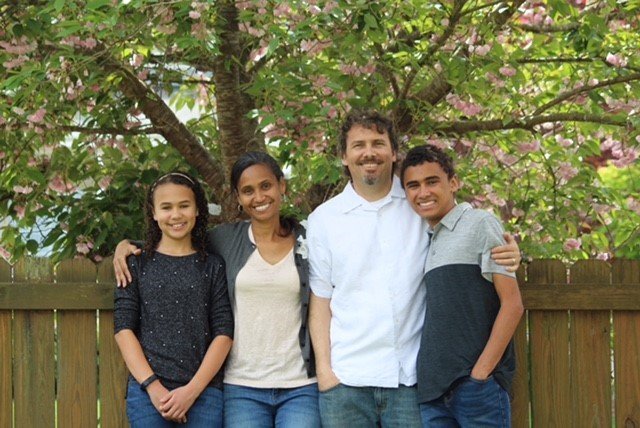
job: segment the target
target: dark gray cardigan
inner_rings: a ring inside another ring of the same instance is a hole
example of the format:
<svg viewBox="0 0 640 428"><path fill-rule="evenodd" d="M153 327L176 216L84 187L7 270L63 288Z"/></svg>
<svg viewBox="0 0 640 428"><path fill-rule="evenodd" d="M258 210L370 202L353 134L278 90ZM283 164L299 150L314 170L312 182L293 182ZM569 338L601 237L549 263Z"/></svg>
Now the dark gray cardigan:
<svg viewBox="0 0 640 428"><path fill-rule="evenodd" d="M236 279L239 272L245 265L248 259L257 248L251 241L248 233L250 222L246 221L236 222L237 223L222 224L208 231L208 242L207 251L221 255L225 262L229 296L232 307L235 307L235 291ZM311 292L309 282L309 266L306 252L306 248L301 248L301 242L305 237L305 229L300 225L296 230L296 239L294 251L294 258L300 281L301 293L301 327L299 333L299 342L308 376L311 377L315 376L315 360L309 333L308 324L309 301Z"/></svg>

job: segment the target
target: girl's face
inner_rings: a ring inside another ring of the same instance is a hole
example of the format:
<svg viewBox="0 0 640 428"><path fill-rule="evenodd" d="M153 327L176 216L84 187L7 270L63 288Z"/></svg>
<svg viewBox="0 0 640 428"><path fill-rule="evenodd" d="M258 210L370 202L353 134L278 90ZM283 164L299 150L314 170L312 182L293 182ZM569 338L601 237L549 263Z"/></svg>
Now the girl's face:
<svg viewBox="0 0 640 428"><path fill-rule="evenodd" d="M157 223L162 233L162 240L168 239L175 241L191 240L191 232L195 225L198 213L196 205L194 192L189 187L172 183L165 183L156 187L153 196L153 218Z"/></svg>
<svg viewBox="0 0 640 428"><path fill-rule="evenodd" d="M242 173L238 182L237 190L237 198L238 202L246 213L253 219L263 221L278 217L282 200L282 196L287 188L284 179L277 180L270 168L262 164L258 164L245 169Z"/></svg>

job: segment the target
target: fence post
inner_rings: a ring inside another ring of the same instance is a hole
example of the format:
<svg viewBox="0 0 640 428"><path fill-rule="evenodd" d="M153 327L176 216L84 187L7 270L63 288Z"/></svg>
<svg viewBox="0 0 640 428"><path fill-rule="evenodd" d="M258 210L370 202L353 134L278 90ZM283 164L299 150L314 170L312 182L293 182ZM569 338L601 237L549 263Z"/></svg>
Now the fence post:
<svg viewBox="0 0 640 428"><path fill-rule="evenodd" d="M96 309L90 310L58 310L58 425L62 427L97 427L97 358L96 335ZM58 264L56 278L59 283L91 283L96 281L96 267L89 259L73 259L64 261Z"/></svg>
<svg viewBox="0 0 640 428"><path fill-rule="evenodd" d="M0 310L0 427L9 427L13 426L12 391L13 387L12 368L12 329L11 310ZM0 258L0 282L11 283L11 266Z"/></svg>
<svg viewBox="0 0 640 428"><path fill-rule="evenodd" d="M611 310L571 310L571 358L570 377L573 417L573 426L580 427L589 427L594 426L605 427L611 425L611 391L610 316ZM597 260L579 260L570 268L570 283L587 284L596 284L605 287L610 285L610 269L607 263Z"/></svg>
<svg viewBox="0 0 640 428"><path fill-rule="evenodd" d="M614 329L615 390L616 403L615 411L616 427L640 427L640 311L613 311ZM640 287L640 260L615 260L612 265L612 277L613 283L631 287Z"/></svg>
<svg viewBox="0 0 640 428"><path fill-rule="evenodd" d="M55 387L54 336L54 315L53 310L15 310L14 315L14 367L15 427L55 427ZM48 259L22 259L15 265L15 287L20 287L20 283L53 282L52 265Z"/></svg>
<svg viewBox="0 0 640 428"><path fill-rule="evenodd" d="M119 428L128 426L125 398L128 372L114 339L113 316L113 310L99 310L99 317L100 330L99 335L99 356L100 416L101 428ZM98 268L98 283L107 284L115 287L115 277L113 273L112 257L102 261Z"/></svg>

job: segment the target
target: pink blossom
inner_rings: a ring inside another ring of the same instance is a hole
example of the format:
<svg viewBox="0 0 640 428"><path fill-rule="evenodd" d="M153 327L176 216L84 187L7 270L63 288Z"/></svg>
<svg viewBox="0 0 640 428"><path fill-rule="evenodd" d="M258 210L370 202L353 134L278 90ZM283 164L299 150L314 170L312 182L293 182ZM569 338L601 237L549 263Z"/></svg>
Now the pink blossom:
<svg viewBox="0 0 640 428"><path fill-rule="evenodd" d="M291 13L291 9L290 5L285 2L281 2L283 3L279 3L273 11L275 17L282 18L288 17Z"/></svg>
<svg viewBox="0 0 640 428"><path fill-rule="evenodd" d="M636 199L632 197L628 197L626 201L627 203L627 207L631 210L640 215L640 200Z"/></svg>
<svg viewBox="0 0 640 428"><path fill-rule="evenodd" d="M332 41L312 40L314 41L304 40L300 43L300 47L303 52L307 52L311 55L314 56L318 54L328 47L332 45Z"/></svg>
<svg viewBox="0 0 640 428"><path fill-rule="evenodd" d="M39 108L34 114L28 116L28 121L32 123L37 124L42 123L45 115L47 111L43 108Z"/></svg>
<svg viewBox="0 0 640 428"><path fill-rule="evenodd" d="M22 116L25 114L25 110L19 107L14 107L13 110L15 114Z"/></svg>
<svg viewBox="0 0 640 428"><path fill-rule="evenodd" d="M489 44L483 44L485 45L477 46L473 46L470 48L470 52L474 53L479 56L486 56L491 49L491 45Z"/></svg>
<svg viewBox="0 0 640 428"><path fill-rule="evenodd" d="M324 14L328 14L332 11L338 7L338 2L334 1L335 0L330 0L329 2L328 0L323 9Z"/></svg>
<svg viewBox="0 0 640 428"><path fill-rule="evenodd" d="M144 60L144 56L136 53L133 56L132 66L136 68L141 66Z"/></svg>
<svg viewBox="0 0 640 428"><path fill-rule="evenodd" d="M607 252L603 253L598 253L596 257L597 260L600 260L607 261L611 259L611 254Z"/></svg>
<svg viewBox="0 0 640 428"><path fill-rule="evenodd" d="M255 62L257 62L261 59L266 55L268 50L268 46L264 46L257 49L252 50L250 54L250 59Z"/></svg>
<svg viewBox="0 0 640 428"><path fill-rule="evenodd" d="M27 61L28 58L25 56L20 56L16 58L5 62L4 61L3 66L7 69L11 69L16 68L20 66Z"/></svg>
<svg viewBox="0 0 640 428"><path fill-rule="evenodd" d="M29 194L33 192L33 187L27 186L21 186L17 185L13 187L13 191L16 193L21 194Z"/></svg>
<svg viewBox="0 0 640 428"><path fill-rule="evenodd" d="M617 54L608 53L605 60L607 62L615 67L625 67L627 64L627 59Z"/></svg>
<svg viewBox="0 0 640 428"><path fill-rule="evenodd" d="M561 146L566 148L570 147L573 143L573 141L569 139L565 138L561 135L557 134L555 137L556 142L561 145Z"/></svg>
<svg viewBox="0 0 640 428"><path fill-rule="evenodd" d="M495 73L487 72L484 76L495 86L501 88L505 86L505 82L494 74Z"/></svg>
<svg viewBox="0 0 640 428"><path fill-rule="evenodd" d="M520 209L521 208L514 207L512 210L512 215L515 217L523 217L525 214L524 210Z"/></svg>
<svg viewBox="0 0 640 428"><path fill-rule="evenodd" d="M48 185L49 189L59 193L64 193L69 192L75 190L75 187L70 183L66 183L59 175L55 175L50 181Z"/></svg>
<svg viewBox="0 0 640 428"><path fill-rule="evenodd" d="M576 239L572 238L568 238L564 243L563 247L565 251L571 251L579 249L581 246L581 240L580 238Z"/></svg>
<svg viewBox="0 0 640 428"><path fill-rule="evenodd" d="M94 245L90 242L81 242L76 244L76 248L77 252L81 254L86 255L90 252Z"/></svg>
<svg viewBox="0 0 640 428"><path fill-rule="evenodd" d="M11 260L11 253L5 249L6 248L0 246L0 256L6 260L8 262L12 261Z"/></svg>
<svg viewBox="0 0 640 428"><path fill-rule="evenodd" d="M0 159L4 159L6 156L6 152L2 151L0 151Z"/></svg>
<svg viewBox="0 0 640 428"><path fill-rule="evenodd" d="M540 148L540 141L538 140L533 140L533 141L526 143L522 143L518 145L517 149L519 152L526 153L535 152L539 150Z"/></svg>
<svg viewBox="0 0 640 428"><path fill-rule="evenodd" d="M516 73L516 69L512 68L514 67L506 66L504 66L499 69L499 72L503 75L507 77L513 77Z"/></svg>
<svg viewBox="0 0 640 428"><path fill-rule="evenodd" d="M144 81L148 78L149 72L150 71L146 69L144 70L143 70L138 73L137 74L137 78L142 81Z"/></svg>
<svg viewBox="0 0 640 428"><path fill-rule="evenodd" d="M0 48L1 48L8 53L13 54L20 55L24 55L33 52L37 46L36 42L27 43L27 39L24 35L18 40L14 39L9 42L4 41L0 41Z"/></svg>
<svg viewBox="0 0 640 428"><path fill-rule="evenodd" d="M578 169L572 166L570 163L566 162L561 162L558 170L557 173L560 177L563 182L565 183L578 174Z"/></svg>
<svg viewBox="0 0 640 428"><path fill-rule="evenodd" d="M100 179L98 183L99 186L102 191L106 191L110 184L112 180L112 177L104 177Z"/></svg>
<svg viewBox="0 0 640 428"><path fill-rule="evenodd" d="M20 219L24 218L25 214L25 207L20 205L15 205L14 208L13 208L16 213L18 218Z"/></svg>
<svg viewBox="0 0 640 428"><path fill-rule="evenodd" d="M194 20L198 20L201 16L200 12L193 10L192 9L189 13L189 17Z"/></svg>

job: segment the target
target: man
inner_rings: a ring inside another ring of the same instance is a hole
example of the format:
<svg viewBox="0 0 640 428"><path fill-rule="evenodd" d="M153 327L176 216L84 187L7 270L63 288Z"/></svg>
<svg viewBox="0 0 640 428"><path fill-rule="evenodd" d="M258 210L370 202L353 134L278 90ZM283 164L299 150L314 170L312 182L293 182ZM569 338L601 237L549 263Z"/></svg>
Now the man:
<svg viewBox="0 0 640 428"><path fill-rule="evenodd" d="M499 221L488 212L472 208L468 203L457 204L455 198L459 185L452 159L437 147L427 145L413 148L408 152L401 169L401 180L410 204L415 211L428 225L430 240L424 279L427 292L426 301L427 307L418 360L418 396L423 425L443 427L510 427L510 407L508 393L515 367L515 357L511 339L523 312L523 308L517 282L514 275L495 263L490 256L491 248L502 243L503 230Z"/></svg>
<svg viewBox="0 0 640 428"><path fill-rule="evenodd" d="M398 147L391 120L375 112L355 112L348 115L341 129L340 143L342 154L342 163L351 179L341 194L319 206L310 216L308 222L308 237L312 295L309 324L316 360L322 422L324 427L417 427L421 426L416 391L416 362L425 311L425 290L421 285L428 244L426 223L414 213L397 178L393 173ZM495 248L498 262L516 269L519 261L517 244Z"/></svg>

